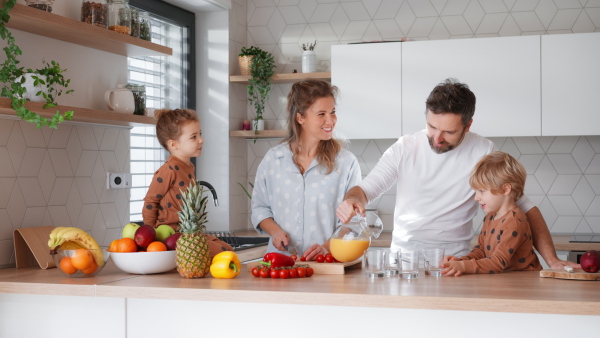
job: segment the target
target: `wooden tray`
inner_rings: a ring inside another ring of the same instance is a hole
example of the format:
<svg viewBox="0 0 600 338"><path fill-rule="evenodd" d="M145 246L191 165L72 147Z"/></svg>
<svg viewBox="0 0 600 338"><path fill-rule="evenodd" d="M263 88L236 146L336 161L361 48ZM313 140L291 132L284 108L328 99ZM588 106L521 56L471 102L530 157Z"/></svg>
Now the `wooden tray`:
<svg viewBox="0 0 600 338"><path fill-rule="evenodd" d="M343 263L318 263L315 261L306 262L298 261L295 263L298 265L307 265L313 268L315 274L345 274L345 271L349 269L360 269L362 260L360 258L354 261ZM259 261L247 262L247 267L248 271L259 264Z"/></svg>
<svg viewBox="0 0 600 338"><path fill-rule="evenodd" d="M540 270L540 277L544 277L561 279L580 280L589 280L593 281L596 280L600 280L600 272L594 273L590 273L586 272L581 269L574 269L574 273L570 273L564 270L558 269L549 269L545 270Z"/></svg>

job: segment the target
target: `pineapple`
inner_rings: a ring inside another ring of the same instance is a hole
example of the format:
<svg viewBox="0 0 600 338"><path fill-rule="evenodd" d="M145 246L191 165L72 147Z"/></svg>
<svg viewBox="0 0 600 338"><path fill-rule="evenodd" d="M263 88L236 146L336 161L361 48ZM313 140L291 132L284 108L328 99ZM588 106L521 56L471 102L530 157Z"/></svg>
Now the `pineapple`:
<svg viewBox="0 0 600 338"><path fill-rule="evenodd" d="M180 224L181 237L177 240L176 253L176 260L177 270L184 278L196 278L203 277L210 272L210 261L208 241L203 234L206 228L207 214L206 210L207 196L203 197L204 189L201 185L191 182L188 188L184 193L182 190L181 209L178 213Z"/></svg>

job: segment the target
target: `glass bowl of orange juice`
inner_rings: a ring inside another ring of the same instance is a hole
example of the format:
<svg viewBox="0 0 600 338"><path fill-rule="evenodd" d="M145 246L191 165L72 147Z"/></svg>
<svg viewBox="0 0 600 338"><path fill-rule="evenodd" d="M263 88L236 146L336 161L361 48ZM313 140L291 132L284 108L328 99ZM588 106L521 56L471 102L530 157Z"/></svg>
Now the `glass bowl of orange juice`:
<svg viewBox="0 0 600 338"><path fill-rule="evenodd" d="M367 212L365 217L357 215L351 219L349 223L340 225L330 239L330 250L335 259L341 262L351 262L361 257L366 249L370 246L371 238L373 237L378 238L383 229L383 225L381 220L374 212Z"/></svg>

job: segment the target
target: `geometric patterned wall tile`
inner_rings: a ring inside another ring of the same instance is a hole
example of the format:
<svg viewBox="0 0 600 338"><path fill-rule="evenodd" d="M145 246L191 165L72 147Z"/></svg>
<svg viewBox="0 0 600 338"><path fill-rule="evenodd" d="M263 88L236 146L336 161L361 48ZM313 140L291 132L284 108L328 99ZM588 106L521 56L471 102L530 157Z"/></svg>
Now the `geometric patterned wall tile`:
<svg viewBox="0 0 600 338"><path fill-rule="evenodd" d="M16 181L16 178L12 177L4 178L0 177L0 185L3 189L0 189L0 209L4 209L7 208L13 189L13 187ZM2 219L1 217L0 220Z"/></svg>
<svg viewBox="0 0 600 338"><path fill-rule="evenodd" d="M83 204L80 212L78 221L76 222L76 226L86 231L90 231L93 227L93 224L96 217L96 213L98 212L98 204Z"/></svg>
<svg viewBox="0 0 600 338"><path fill-rule="evenodd" d="M104 131L101 135L100 146L99 150L107 150L114 151L116 147L117 141L120 134L121 130L117 128L103 128L103 132Z"/></svg>
<svg viewBox="0 0 600 338"><path fill-rule="evenodd" d="M30 148L28 147L25 152L22 163L21 169L18 173L18 177L30 177L37 176L40 170L40 168L46 152L46 148Z"/></svg>
<svg viewBox="0 0 600 338"><path fill-rule="evenodd" d="M5 240L12 240L13 238L13 228L10 222L10 219L6 209L0 209L0 241Z"/></svg>
<svg viewBox="0 0 600 338"><path fill-rule="evenodd" d="M477 26L476 34L497 34L501 29L503 24L506 20L507 16L507 13L490 13L485 14L478 27Z"/></svg>
<svg viewBox="0 0 600 338"><path fill-rule="evenodd" d="M596 195L600 195L600 175L584 175L584 177L591 187Z"/></svg>
<svg viewBox="0 0 600 338"><path fill-rule="evenodd" d="M585 218L583 218L574 232L576 234L589 234L593 233L592 229L590 227L587 222Z"/></svg>
<svg viewBox="0 0 600 338"><path fill-rule="evenodd" d="M553 19L548 28L550 30L571 30L577 19L581 13L582 9L559 9Z"/></svg>
<svg viewBox="0 0 600 338"><path fill-rule="evenodd" d="M525 194L529 196L531 198L532 195L545 195L545 192L540 185L534 175L527 175L527 177L525 187Z"/></svg>
<svg viewBox="0 0 600 338"><path fill-rule="evenodd" d="M74 181L73 177L60 177L55 179L50 196L47 202L47 205L63 205L67 204L68 198L73 185L73 181Z"/></svg>
<svg viewBox="0 0 600 338"><path fill-rule="evenodd" d="M401 30L403 36L408 38L408 33L416 18L416 16L413 11L410 5L405 1L402 5L395 18L394 18Z"/></svg>
<svg viewBox="0 0 600 338"><path fill-rule="evenodd" d="M512 156L517 159L520 158L521 154L516 144L515 138L510 138L508 139L507 139L499 150L506 153L510 154Z"/></svg>
<svg viewBox="0 0 600 338"><path fill-rule="evenodd" d="M365 7L362 2L349 2L343 3L341 5L351 21L370 20L371 16ZM336 8L338 4L324 4L318 6L316 12L313 17L319 12L325 8L321 7L331 7L333 8L326 10L332 14L328 17L326 17L326 20L321 22L328 22Z"/></svg>
<svg viewBox="0 0 600 338"><path fill-rule="evenodd" d="M571 196L561 196L549 195L548 197L558 215L577 216L582 214L582 213L577 206L575 202Z"/></svg>
<svg viewBox="0 0 600 338"><path fill-rule="evenodd" d="M82 151L82 146L79 140L77 131L74 127L69 137L68 145L64 148L68 155L70 165L73 172L76 172L80 159Z"/></svg>
<svg viewBox="0 0 600 338"><path fill-rule="evenodd" d="M585 137L581 137L578 141L573 150L571 154L583 173L585 171L592 159L594 154L594 150L593 149Z"/></svg>
<svg viewBox="0 0 600 338"><path fill-rule="evenodd" d="M558 217L558 214L554 208L553 204L552 204L548 198L545 198L538 206L543 216L549 227L550 229Z"/></svg>
<svg viewBox="0 0 600 338"><path fill-rule="evenodd" d="M548 150L551 146L554 141L555 137L545 136L541 137L535 137L535 138L538 142L542 148L544 152L547 152Z"/></svg>
<svg viewBox="0 0 600 338"><path fill-rule="evenodd" d="M66 148L69 142L73 126L69 125L61 125L61 127L57 129L53 130L48 144L48 148ZM43 128L44 130L47 128Z"/></svg>
<svg viewBox="0 0 600 338"><path fill-rule="evenodd" d="M46 211L46 207L27 207L22 224L22 228L33 227L37 227L42 226L44 217Z"/></svg>
<svg viewBox="0 0 600 338"><path fill-rule="evenodd" d="M19 125L23 135L26 147L29 148L45 148L47 145L41 130L40 129L36 129L35 125L31 123L27 123L20 121Z"/></svg>
<svg viewBox="0 0 600 338"><path fill-rule="evenodd" d="M16 176L14 167L11 161L9 160L4 160L0 161L0 177L14 177ZM3 159L10 159L9 151L7 147L0 147L0 158Z"/></svg>
<svg viewBox="0 0 600 338"><path fill-rule="evenodd" d="M592 159L585 171L585 174L593 175L597 175L600 174L600 154L596 154Z"/></svg>
<svg viewBox="0 0 600 338"><path fill-rule="evenodd" d="M44 155L39 174L37 176L44 197L47 203L50 198L56 176L53 168L49 152L46 151Z"/></svg>
<svg viewBox="0 0 600 338"><path fill-rule="evenodd" d="M78 136L81 143L82 150L98 150L98 143L95 136L94 128L86 126L78 126L76 129L76 133Z"/></svg>
<svg viewBox="0 0 600 338"><path fill-rule="evenodd" d="M521 154L544 154L540 144L535 138L529 137L514 137L513 139Z"/></svg>
<svg viewBox="0 0 600 338"><path fill-rule="evenodd" d="M580 224L583 217L579 216L560 216L552 226L552 231L555 233L574 233Z"/></svg>
<svg viewBox="0 0 600 338"><path fill-rule="evenodd" d="M377 9L374 15L372 15L373 19L379 20L384 19L394 19L400 8L403 3L402 1L392 0L383 0Z"/></svg>
<svg viewBox="0 0 600 338"><path fill-rule="evenodd" d="M585 216L600 216L600 196L596 196L593 200L589 207L585 213Z"/></svg>
<svg viewBox="0 0 600 338"><path fill-rule="evenodd" d="M555 154L560 153L564 154L568 154L572 152L580 138L579 136L566 136L562 137L556 138L550 147L547 151L547 153Z"/></svg>
<svg viewBox="0 0 600 338"><path fill-rule="evenodd" d="M11 161L15 171L19 172L23 158L25 154L27 148L23 134L19 124L17 123L10 133L10 136L7 145L8 150L10 154L10 161Z"/></svg>
<svg viewBox="0 0 600 338"><path fill-rule="evenodd" d="M27 207L45 206L46 204L45 200L43 196L39 182L36 178L25 178L18 178L17 180L19 187L21 191Z"/></svg>
<svg viewBox="0 0 600 338"><path fill-rule="evenodd" d="M594 233L600 233L600 217L594 216L587 216L586 215L585 220L592 231Z"/></svg>
<svg viewBox="0 0 600 338"><path fill-rule="evenodd" d="M48 206L47 209L50 214L50 216L52 220L52 225L55 226L74 226L71 222L66 206L62 205L63 206Z"/></svg>
<svg viewBox="0 0 600 338"><path fill-rule="evenodd" d="M586 212L593 199L596 195L585 177L582 177L578 183L575 189L571 195L581 211L584 213Z"/></svg>
<svg viewBox="0 0 600 338"><path fill-rule="evenodd" d="M583 175L558 175L556 179L548 192L548 195L571 195L575 189L575 188L581 179Z"/></svg>
<svg viewBox="0 0 600 338"><path fill-rule="evenodd" d="M534 11L541 22L546 29L549 27L552 20L555 16L558 9L555 5L553 1L540 1L536 7Z"/></svg>
<svg viewBox="0 0 600 338"><path fill-rule="evenodd" d="M523 12L512 12L511 15L514 19L518 25L521 30L526 32L531 31L537 31L544 30L544 27L539 19L535 13L531 11L527 11Z"/></svg>
<svg viewBox="0 0 600 338"><path fill-rule="evenodd" d="M48 152L53 165L54 173L57 177L69 177L73 176L72 168L69 161L69 157L67 153L66 149L48 149Z"/></svg>
<svg viewBox="0 0 600 338"><path fill-rule="evenodd" d="M579 167L573 158L570 154L548 154L547 156L556 171L559 175L580 174L582 173Z"/></svg>
<svg viewBox="0 0 600 338"><path fill-rule="evenodd" d="M544 155L540 154L536 154L538 155L521 155L518 159L525 168L528 173L534 173L537 169L539 165L544 158Z"/></svg>
<svg viewBox="0 0 600 338"><path fill-rule="evenodd" d="M83 203L86 204L91 204L98 203L98 199L91 177L76 177L75 180L76 185Z"/></svg>
<svg viewBox="0 0 600 338"><path fill-rule="evenodd" d="M556 171L547 157L545 156L537 170L534 175L544 191L548 192L557 176L557 172Z"/></svg>
<svg viewBox="0 0 600 338"><path fill-rule="evenodd" d="M66 206L72 224L76 225L79 219L81 210L83 204L76 184L72 184L71 188L67 199Z"/></svg>
<svg viewBox="0 0 600 338"><path fill-rule="evenodd" d="M587 141L588 141L596 153L600 153L600 136L586 136Z"/></svg>
<svg viewBox="0 0 600 338"><path fill-rule="evenodd" d="M11 131L13 128L13 126L16 122L12 120L4 119L0 119L0 146L4 148L7 144L10 136Z"/></svg>

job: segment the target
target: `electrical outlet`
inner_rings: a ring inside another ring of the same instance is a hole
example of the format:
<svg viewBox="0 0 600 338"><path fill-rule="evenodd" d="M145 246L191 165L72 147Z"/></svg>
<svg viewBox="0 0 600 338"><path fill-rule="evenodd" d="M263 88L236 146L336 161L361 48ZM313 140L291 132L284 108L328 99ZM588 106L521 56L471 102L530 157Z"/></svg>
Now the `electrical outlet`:
<svg viewBox="0 0 600 338"><path fill-rule="evenodd" d="M131 188L132 177L130 173L113 173L107 172L107 189L122 189Z"/></svg>

